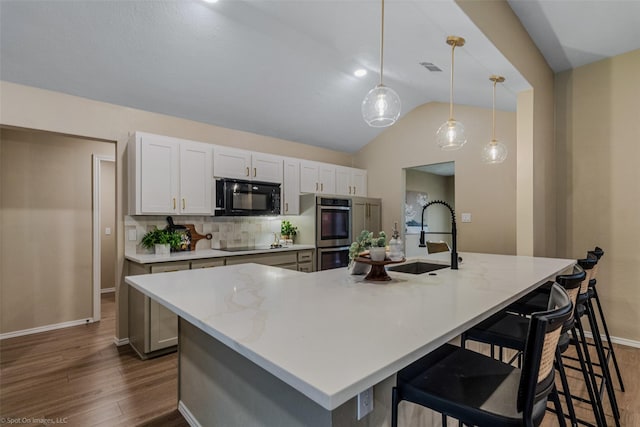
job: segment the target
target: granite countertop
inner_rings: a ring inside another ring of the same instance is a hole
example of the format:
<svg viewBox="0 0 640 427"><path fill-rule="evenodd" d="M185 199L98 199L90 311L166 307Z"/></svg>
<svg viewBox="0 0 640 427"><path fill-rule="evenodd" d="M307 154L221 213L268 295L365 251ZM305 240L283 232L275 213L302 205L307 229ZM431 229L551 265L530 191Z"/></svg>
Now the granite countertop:
<svg viewBox="0 0 640 427"><path fill-rule="evenodd" d="M444 269L436 271L436 275L390 272L391 282L365 282L363 276L352 276L343 268L312 273L303 273L262 265L250 264L126 277L126 282L263 368L328 410L333 409L448 341L572 265L575 260L465 253L459 270ZM449 253L431 255L419 259L429 262L448 262Z"/></svg>
<svg viewBox="0 0 640 427"><path fill-rule="evenodd" d="M178 261L184 261L198 259L226 257L267 253L273 253L289 251L294 251L312 249L316 247L312 245L295 244L285 247L272 249L267 247L243 251L226 251L222 249L200 249L193 251L172 252L168 255L157 255L150 253L125 253L125 259L142 264Z"/></svg>

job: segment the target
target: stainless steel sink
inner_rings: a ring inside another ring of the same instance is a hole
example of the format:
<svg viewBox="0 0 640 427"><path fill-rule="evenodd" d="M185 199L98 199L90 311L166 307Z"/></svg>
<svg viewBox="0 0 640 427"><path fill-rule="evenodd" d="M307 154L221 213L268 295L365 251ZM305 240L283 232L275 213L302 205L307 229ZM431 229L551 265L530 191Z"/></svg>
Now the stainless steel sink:
<svg viewBox="0 0 640 427"><path fill-rule="evenodd" d="M422 274L450 267L448 265L428 263L424 262L417 261L399 265L394 265L387 267L387 271L393 271L412 274Z"/></svg>

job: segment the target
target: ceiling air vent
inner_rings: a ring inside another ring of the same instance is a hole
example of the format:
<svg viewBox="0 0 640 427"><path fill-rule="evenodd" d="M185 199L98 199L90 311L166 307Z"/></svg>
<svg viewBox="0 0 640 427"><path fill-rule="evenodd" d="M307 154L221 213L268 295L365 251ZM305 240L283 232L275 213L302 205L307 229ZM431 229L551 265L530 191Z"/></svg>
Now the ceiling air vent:
<svg viewBox="0 0 640 427"><path fill-rule="evenodd" d="M420 62L419 64L431 72L440 72L443 70L434 64L430 62Z"/></svg>

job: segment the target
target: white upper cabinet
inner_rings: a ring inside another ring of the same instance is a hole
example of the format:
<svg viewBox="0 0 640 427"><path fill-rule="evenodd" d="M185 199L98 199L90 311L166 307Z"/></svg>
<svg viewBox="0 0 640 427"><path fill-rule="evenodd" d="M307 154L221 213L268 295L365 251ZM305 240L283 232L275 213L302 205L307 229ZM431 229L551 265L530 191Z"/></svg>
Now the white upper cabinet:
<svg viewBox="0 0 640 427"><path fill-rule="evenodd" d="M216 146L214 150L214 160L213 171L215 176L218 177L242 179L250 180L251 174L251 152L249 151Z"/></svg>
<svg viewBox="0 0 640 427"><path fill-rule="evenodd" d="M185 214L207 214L211 213L212 205L212 146L207 144L188 142L181 142L180 147L180 213Z"/></svg>
<svg viewBox="0 0 640 427"><path fill-rule="evenodd" d="M299 201L300 197L300 162L298 159L288 158L284 158L284 177L282 193L283 195L283 204L281 211L283 215L298 215L300 212Z"/></svg>
<svg viewBox="0 0 640 427"><path fill-rule="evenodd" d="M266 154L231 148L216 146L214 153L214 173L216 177L232 178L270 182L282 183L283 177L283 162L282 157Z"/></svg>
<svg viewBox="0 0 640 427"><path fill-rule="evenodd" d="M211 214L211 146L207 144L140 132L136 132L130 140L128 149L129 163L129 211L130 215L149 214Z"/></svg>
<svg viewBox="0 0 640 427"><path fill-rule="evenodd" d="M303 160L300 163L300 193L336 194L336 166L329 164Z"/></svg>
<svg viewBox="0 0 640 427"><path fill-rule="evenodd" d="M336 168L336 194L354 196L367 196L367 170L338 166Z"/></svg>

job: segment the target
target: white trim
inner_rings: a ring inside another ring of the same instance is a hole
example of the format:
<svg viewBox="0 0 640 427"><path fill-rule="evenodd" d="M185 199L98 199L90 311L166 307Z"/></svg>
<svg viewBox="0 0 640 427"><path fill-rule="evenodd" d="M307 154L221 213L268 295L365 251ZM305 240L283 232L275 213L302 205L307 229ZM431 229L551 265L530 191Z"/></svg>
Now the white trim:
<svg viewBox="0 0 640 427"><path fill-rule="evenodd" d="M617 344L631 347L640 348L640 341L633 340L611 336L611 340L612 342ZM593 338L593 334L589 331L585 331L585 337L589 338ZM605 342L606 342L606 335L601 335L601 339Z"/></svg>
<svg viewBox="0 0 640 427"><path fill-rule="evenodd" d="M94 322L91 318L85 318L61 323L48 325L27 329L11 332L0 334L0 340L44 332L65 328L70 327L92 323Z"/></svg>
<svg viewBox="0 0 640 427"><path fill-rule="evenodd" d="M100 293L103 294L115 292L115 287L111 287L113 288L101 288Z"/></svg>
<svg viewBox="0 0 640 427"><path fill-rule="evenodd" d="M119 347L120 346L126 345L130 343L129 338L123 338L121 339L117 337L114 337L113 340L114 344Z"/></svg>
<svg viewBox="0 0 640 427"><path fill-rule="evenodd" d="M196 419L183 402L181 399L178 404L178 409L179 411L183 416L187 422L191 427L201 427L201 425Z"/></svg>
<svg viewBox="0 0 640 427"><path fill-rule="evenodd" d="M100 194L101 182L100 163L103 161L115 162L115 158L111 156L94 155L93 156L93 187L92 198L93 220L93 264L92 268L93 286L93 321L99 321L101 317L101 259L100 240L101 236L100 217Z"/></svg>

